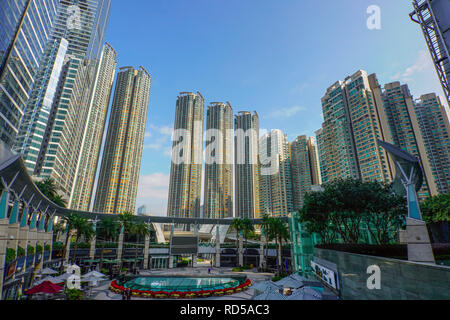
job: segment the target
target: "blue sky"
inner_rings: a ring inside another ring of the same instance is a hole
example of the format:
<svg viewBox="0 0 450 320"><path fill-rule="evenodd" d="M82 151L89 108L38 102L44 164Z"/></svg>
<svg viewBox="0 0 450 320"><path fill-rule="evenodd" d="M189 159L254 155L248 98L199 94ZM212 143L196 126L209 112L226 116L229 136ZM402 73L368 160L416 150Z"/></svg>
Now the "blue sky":
<svg viewBox="0 0 450 320"><path fill-rule="evenodd" d="M114 0L106 40L117 50L119 66L144 66L153 76L137 206L146 204L149 211L157 215L165 215L170 169L170 134L173 123L177 94L183 91L200 91L207 101L229 101L236 112L246 110L259 112L260 126L265 129L280 129L288 135L290 140L301 134L313 135L322 123L321 100L327 87L360 69L377 74L381 84L398 80L408 83L415 98L425 93L436 92L444 98L419 26L411 22L408 15L412 10L411 0L160 0ZM371 4L381 7L381 30L369 30L365 24L369 16L366 11Z"/></svg>

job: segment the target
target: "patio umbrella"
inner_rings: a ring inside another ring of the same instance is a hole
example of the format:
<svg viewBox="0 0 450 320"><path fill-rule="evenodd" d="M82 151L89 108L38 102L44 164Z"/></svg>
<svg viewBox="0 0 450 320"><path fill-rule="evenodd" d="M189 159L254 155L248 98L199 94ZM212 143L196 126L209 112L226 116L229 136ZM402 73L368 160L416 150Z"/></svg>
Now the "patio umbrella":
<svg viewBox="0 0 450 320"><path fill-rule="evenodd" d="M35 286L36 285L40 284L46 281L52 282L53 284L57 284L62 282L60 281L56 277L50 276L48 276L40 280L35 282Z"/></svg>
<svg viewBox="0 0 450 320"><path fill-rule="evenodd" d="M59 293L57 292L61 291L62 287L55 284L49 281L44 281L44 282L26 291L27 296L28 295L32 294L45 293Z"/></svg>
<svg viewBox="0 0 450 320"><path fill-rule="evenodd" d="M267 291L262 294L257 296L252 299L254 300L286 300L286 297L277 291Z"/></svg>
<svg viewBox="0 0 450 320"><path fill-rule="evenodd" d="M287 297L287 300L322 300L322 294L317 291L309 287L303 287L293 292L292 295Z"/></svg>
<svg viewBox="0 0 450 320"><path fill-rule="evenodd" d="M40 273L44 275L49 275L58 274L58 272L50 268L44 268Z"/></svg>
<svg viewBox="0 0 450 320"><path fill-rule="evenodd" d="M299 288L303 286L305 286L304 285L303 281L296 279L290 276L288 276L274 283L278 286L284 288Z"/></svg>
<svg viewBox="0 0 450 320"><path fill-rule="evenodd" d="M83 278L85 277L89 277L93 276L97 278L102 278L107 276L105 275L104 274L94 270L89 272L84 275L83 274Z"/></svg>
<svg viewBox="0 0 450 320"><path fill-rule="evenodd" d="M265 281L256 284L251 287L255 292L255 296L256 296L268 291L276 291L280 289L281 289L281 287L276 285L274 282L270 281Z"/></svg>

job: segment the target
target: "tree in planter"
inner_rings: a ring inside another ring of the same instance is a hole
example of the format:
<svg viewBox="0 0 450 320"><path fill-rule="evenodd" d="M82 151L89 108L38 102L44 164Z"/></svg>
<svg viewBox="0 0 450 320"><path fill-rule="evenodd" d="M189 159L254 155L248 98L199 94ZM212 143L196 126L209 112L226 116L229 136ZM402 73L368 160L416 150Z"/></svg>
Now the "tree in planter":
<svg viewBox="0 0 450 320"><path fill-rule="evenodd" d="M386 245L396 240L398 232L405 224L408 209L405 198L394 193L392 189L392 185L375 182L370 182L365 184L370 188L366 193L365 211L363 215L363 220L367 227L368 232L372 235L378 245Z"/></svg>
<svg viewBox="0 0 450 320"><path fill-rule="evenodd" d="M303 208L299 210L299 222L304 224L307 231L311 234L315 233L319 235L323 243L330 244L334 242L337 231L331 223L329 217L330 213L333 209L329 202L327 200L324 192L312 192L305 195Z"/></svg>
<svg viewBox="0 0 450 320"><path fill-rule="evenodd" d="M147 224L143 222L138 222L140 223L135 223L132 227L131 233L132 232L136 237L136 241L135 260L135 266L137 263L138 249L138 245L139 243L141 238L146 236L150 234L150 232Z"/></svg>
<svg viewBox="0 0 450 320"><path fill-rule="evenodd" d="M435 242L449 242L449 232L450 210L450 194L442 194L436 196L427 198L424 202L421 203L421 210L423 217L429 228L432 236Z"/></svg>
<svg viewBox="0 0 450 320"><path fill-rule="evenodd" d="M318 233L325 244L334 243L336 234L340 236L345 244L356 244L362 240L361 227L365 225L377 243L382 244L388 243L394 239L397 231L403 224L406 213L405 200L401 197L394 194L390 185L374 182L365 182L355 179L343 179L324 184L324 191L308 193L305 197L304 205L299 212L299 221L305 224L307 231L311 233Z"/></svg>
<svg viewBox="0 0 450 320"><path fill-rule="evenodd" d="M99 266L101 270L103 263L104 251L105 247L105 243L108 241L115 241L119 232L120 227L119 223L111 218L107 218L101 220L96 230L97 236L97 238L102 240L101 249L100 264Z"/></svg>
<svg viewBox="0 0 450 320"><path fill-rule="evenodd" d="M242 219L238 218L234 218L236 219L233 219L231 226L236 232L236 254L238 265L239 263L239 237L240 233L243 229L243 226Z"/></svg>

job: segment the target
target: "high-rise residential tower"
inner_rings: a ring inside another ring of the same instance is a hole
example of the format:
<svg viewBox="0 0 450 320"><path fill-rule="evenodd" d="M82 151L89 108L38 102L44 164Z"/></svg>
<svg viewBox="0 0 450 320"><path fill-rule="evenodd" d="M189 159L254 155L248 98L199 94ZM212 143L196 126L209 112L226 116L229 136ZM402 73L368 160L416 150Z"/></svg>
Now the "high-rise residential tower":
<svg viewBox="0 0 450 320"><path fill-rule="evenodd" d="M31 174L40 179L53 178L62 196L69 201L72 196L73 188L79 165L81 151L85 137L87 123L91 109L93 90L111 5L111 0L69 0L61 1L56 20L53 28L52 45L61 44L67 41L67 47L62 68L56 73L58 60L48 59L49 65L41 72L55 72L53 78L40 75L38 79L43 79L40 86L37 90L52 88L54 79L59 78L56 92L47 103L52 106L49 113L40 109L45 104L34 101L27 108L26 115L31 121L24 122L20 129L20 136L15 146L16 150L24 155L24 159ZM40 99L48 98L40 93L31 95L36 96ZM37 126L39 130L29 130ZM40 127L44 124L45 128Z"/></svg>
<svg viewBox="0 0 450 320"><path fill-rule="evenodd" d="M450 193L450 125L445 108L435 93L423 95L416 102L416 111L418 120L422 133L426 151L426 155L430 164L433 178L437 186L438 194Z"/></svg>
<svg viewBox="0 0 450 320"><path fill-rule="evenodd" d="M204 205L203 217L208 218L220 219L233 217L233 154L234 150L233 141L233 109L229 103L212 102L207 109L205 163Z"/></svg>
<svg viewBox="0 0 450 320"><path fill-rule="evenodd" d="M170 178L167 216L172 217L186 217L191 218L200 217L202 165L203 151L204 108L204 97L198 92L195 94L191 92L182 92L178 97L176 104L172 154L172 160Z"/></svg>
<svg viewBox="0 0 450 320"><path fill-rule="evenodd" d="M322 130L317 138L319 147L324 149L319 151L319 155L326 158L320 159L323 183L340 178L352 177L361 179L365 181L372 181L389 182L392 178L392 173L388 163L386 152L378 145L377 140L385 141L382 121L384 114L383 106L375 102L381 99L376 97L371 84L376 82L375 74L368 76L364 70L360 70L346 78L344 82L339 81L330 87L322 100L324 119Z"/></svg>
<svg viewBox="0 0 450 320"><path fill-rule="evenodd" d="M385 141L395 145L419 159L422 165L424 176L424 184L418 194L420 198L424 199L429 196L437 194L437 187L432 175L430 163L427 156L424 142L415 109L413 98L407 85L403 85L399 82L385 84L383 91L377 82L373 84L373 91L381 93L375 97L381 96L382 100L377 102L377 104L383 105L385 113L385 122L382 126L388 127L383 129L385 133ZM397 169L392 159L388 154L389 164L394 176Z"/></svg>
<svg viewBox="0 0 450 320"><path fill-rule="evenodd" d="M290 144L291 160L292 188L293 186L293 201L294 211L299 209L303 206L305 194L311 191L313 185L321 185L321 179L318 160L317 148L312 137L308 139L307 136L299 136Z"/></svg>
<svg viewBox="0 0 450 320"><path fill-rule="evenodd" d="M151 75L141 66L138 71L132 67L124 67L118 72L105 145L102 160L93 211L111 214L121 214L125 212L135 213L136 198L143 148L151 85Z"/></svg>
<svg viewBox="0 0 450 320"><path fill-rule="evenodd" d="M112 89L117 66L117 53L107 42L104 46L95 77L93 92L91 96L92 101L89 104L91 110L88 111L88 117L85 129L83 142L75 178L75 182L71 198L69 203L69 207L76 210L89 211L100 152Z"/></svg>
<svg viewBox="0 0 450 320"><path fill-rule="evenodd" d="M2 0L0 4L0 121L0 139L12 147L19 132L19 126L31 93L47 44L51 37L60 1L56 0L16 0L12 1Z"/></svg>
<svg viewBox="0 0 450 320"><path fill-rule="evenodd" d="M259 117L257 113L245 112L240 112L235 117L235 208L235 217L244 218L257 218L261 216L260 203L260 189L259 184L260 180L259 163Z"/></svg>
<svg viewBox="0 0 450 320"><path fill-rule="evenodd" d="M434 64L444 92L447 98L448 103L450 106L450 1L446 0L412 0L414 10L410 15L411 19L420 25L426 41L432 60Z"/></svg>
<svg viewBox="0 0 450 320"><path fill-rule="evenodd" d="M261 164L260 169L260 203L261 213L273 216L286 216L294 211L293 202L291 173L289 143L286 135L280 130L273 130L260 138L259 149L260 160Z"/></svg>

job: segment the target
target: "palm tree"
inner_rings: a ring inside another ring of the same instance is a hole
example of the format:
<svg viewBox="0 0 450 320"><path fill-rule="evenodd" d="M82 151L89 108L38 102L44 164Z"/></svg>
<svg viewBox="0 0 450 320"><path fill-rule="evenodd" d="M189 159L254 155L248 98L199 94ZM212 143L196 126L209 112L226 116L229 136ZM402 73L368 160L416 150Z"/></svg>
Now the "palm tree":
<svg viewBox="0 0 450 320"><path fill-rule="evenodd" d="M264 214L262 218L263 221L262 226L266 240L264 244L263 251L264 249L264 258L267 265L268 252L267 248L269 239L270 239L271 227L273 223L273 218L268 215L269 214Z"/></svg>
<svg viewBox="0 0 450 320"><path fill-rule="evenodd" d="M124 238L126 234L131 234L135 224L134 221L134 216L132 213L128 212L125 212L117 216L117 218L123 228L124 232Z"/></svg>
<svg viewBox="0 0 450 320"><path fill-rule="evenodd" d="M283 240L284 241L289 239L289 232L288 227L287 227L285 222L284 222L279 218L274 218L273 221L271 228L272 230L272 236L275 238L277 246L277 255L278 257L277 262L277 266L278 274L282 273L281 272L281 256Z"/></svg>
<svg viewBox="0 0 450 320"><path fill-rule="evenodd" d="M254 231L254 227L252 221L248 218L243 218L241 221L242 225L242 229L245 242L245 252L247 252L248 246L248 238L250 233Z"/></svg>
<svg viewBox="0 0 450 320"><path fill-rule="evenodd" d="M145 236L149 235L150 232L147 224L143 222L135 223L132 229L132 233L137 237L136 241L135 260L135 266L137 263L138 247L141 237L145 237Z"/></svg>
<svg viewBox="0 0 450 320"><path fill-rule="evenodd" d="M49 200L53 202L57 205L61 207L66 207L67 205L67 201L62 196L58 195L57 191L58 189L55 180L51 178L47 178L47 179L40 181L35 182L35 184L39 189Z"/></svg>
<svg viewBox="0 0 450 320"><path fill-rule="evenodd" d="M231 226L236 232L236 245L237 251L236 250L237 257L237 261L239 265L239 235L243 228L242 219L238 218L234 218L232 223Z"/></svg>
<svg viewBox="0 0 450 320"><path fill-rule="evenodd" d="M60 222L65 224L65 231L67 235L65 241L63 253L63 261L61 264L61 269L60 267L61 274L64 270L64 259L67 253L68 246L71 236L72 231L74 230L75 220L77 219L78 215L74 213L68 213L63 219L64 222Z"/></svg>
<svg viewBox="0 0 450 320"><path fill-rule="evenodd" d="M105 242L107 241L111 241L116 238L119 232L120 225L114 219L110 218L106 218L102 220L101 220L97 229L96 228L97 237L102 240L102 247L100 259L100 270L102 267L104 254Z"/></svg>
<svg viewBox="0 0 450 320"><path fill-rule="evenodd" d="M73 227L76 232L76 237L75 246L73 252L72 261L76 262L75 261L78 244L82 236L86 238L86 239L90 239L94 236L94 231L93 224L87 219L78 215L76 215L74 220L73 223Z"/></svg>

